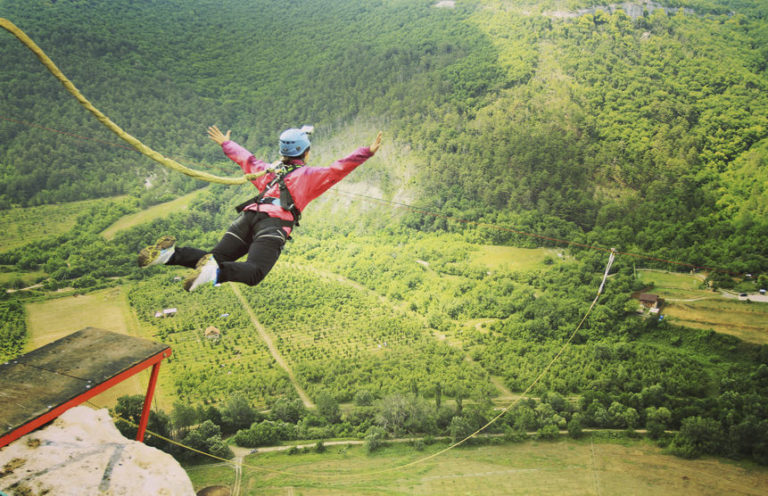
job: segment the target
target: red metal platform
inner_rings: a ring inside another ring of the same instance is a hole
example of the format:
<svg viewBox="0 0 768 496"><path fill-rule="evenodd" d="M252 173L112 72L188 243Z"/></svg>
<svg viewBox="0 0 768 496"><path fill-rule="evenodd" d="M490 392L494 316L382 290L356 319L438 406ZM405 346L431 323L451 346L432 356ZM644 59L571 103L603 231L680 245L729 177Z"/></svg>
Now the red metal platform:
<svg viewBox="0 0 768 496"><path fill-rule="evenodd" d="M142 442L145 431L161 361L172 353L169 346L143 339L94 328L88 327L0 365L0 448L54 419L69 409L80 404L150 366L153 366L136 439Z"/></svg>

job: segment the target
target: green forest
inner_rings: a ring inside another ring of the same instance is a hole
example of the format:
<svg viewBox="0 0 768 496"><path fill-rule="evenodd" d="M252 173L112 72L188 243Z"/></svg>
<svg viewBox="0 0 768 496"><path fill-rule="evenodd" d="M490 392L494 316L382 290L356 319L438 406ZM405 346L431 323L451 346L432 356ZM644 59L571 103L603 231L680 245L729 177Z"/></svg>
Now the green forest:
<svg viewBox="0 0 768 496"><path fill-rule="evenodd" d="M204 134L209 124L232 130L232 138L266 161L277 159L276 137L283 128L314 124L312 165L326 165L384 132L382 151L308 208L275 269L257 288L241 287L244 303L227 284L186 294L178 281L184 270L136 267L136 252L166 232L182 244L211 248L236 216L233 207L254 194L252 186L210 185L168 170L126 147L74 100L21 43L0 31L0 208L3 216L0 255L0 361L20 355L30 341L26 303L122 286L141 330L174 350L165 370L175 401L172 411L153 411L149 429L223 458L231 456L227 441L248 448L298 440L362 439L373 452L388 438L447 436L459 442L511 406L486 432L515 443L527 438L554 439L561 430L578 439L586 429L620 429L633 438L640 429L669 453L688 458L716 455L768 465L768 339L759 343L638 313L637 293L653 290L636 276L639 268L702 274L702 289L758 294L768 283L768 6L762 0L662 0L625 7L591 0L463 0L442 8L433 0L326 0L273 2L262 0L0 0L0 12L34 39L94 105L143 143L193 168L234 177L240 172ZM126 228L108 239L101 233L121 218L205 187L190 207ZM541 263L490 263L479 255L488 246L543 250ZM246 308L253 311L294 373L296 386L254 329ZM602 280L610 247L620 251L597 304L577 330ZM131 422L140 416L141 397L123 397L113 411ZM149 442L189 462L198 457L150 436ZM219 340L200 339L208 325L222 331ZM156 310L177 307L176 317L158 320ZM306 392L314 405L303 404L296 387ZM533 385L527 397L509 400Z"/></svg>

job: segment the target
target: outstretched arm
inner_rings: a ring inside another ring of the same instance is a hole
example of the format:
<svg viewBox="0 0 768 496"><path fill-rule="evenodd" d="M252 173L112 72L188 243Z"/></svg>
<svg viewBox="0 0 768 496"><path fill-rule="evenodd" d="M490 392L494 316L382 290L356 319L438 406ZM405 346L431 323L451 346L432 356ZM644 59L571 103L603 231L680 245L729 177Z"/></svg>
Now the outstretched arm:
<svg viewBox="0 0 768 496"><path fill-rule="evenodd" d="M208 127L208 134L211 140L215 141L217 144L221 145L225 142L230 140L231 129L227 131L226 134L222 133L216 125Z"/></svg>

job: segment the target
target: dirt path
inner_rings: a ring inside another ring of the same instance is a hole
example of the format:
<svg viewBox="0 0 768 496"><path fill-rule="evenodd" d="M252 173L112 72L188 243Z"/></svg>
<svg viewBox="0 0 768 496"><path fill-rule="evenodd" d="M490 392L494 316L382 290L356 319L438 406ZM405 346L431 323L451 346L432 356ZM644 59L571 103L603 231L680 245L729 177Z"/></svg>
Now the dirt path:
<svg viewBox="0 0 768 496"><path fill-rule="evenodd" d="M597 496L601 496L599 477L597 469L595 450L593 442L590 439L590 449L591 453L590 468L592 475L594 486L595 492Z"/></svg>
<svg viewBox="0 0 768 496"><path fill-rule="evenodd" d="M719 296L706 296L708 297L686 298L688 299L682 298L664 298L664 302L672 302L676 303L687 302L692 302L704 300L719 300L723 298Z"/></svg>
<svg viewBox="0 0 768 496"><path fill-rule="evenodd" d="M500 392L502 396L500 399L513 400L519 398L520 396L515 394L505 386L501 377L497 376L489 376L492 383Z"/></svg>
<svg viewBox="0 0 768 496"><path fill-rule="evenodd" d="M242 484L242 468L243 456L238 456L234 459L235 477L230 495L231 496L240 496Z"/></svg>
<svg viewBox="0 0 768 496"><path fill-rule="evenodd" d="M273 358L286 372L291 382L296 390L306 408L314 408L314 404L298 382L293 371L274 344L270 335L257 319L255 313L234 282L228 285L239 300L246 311L255 328L267 346Z"/></svg>

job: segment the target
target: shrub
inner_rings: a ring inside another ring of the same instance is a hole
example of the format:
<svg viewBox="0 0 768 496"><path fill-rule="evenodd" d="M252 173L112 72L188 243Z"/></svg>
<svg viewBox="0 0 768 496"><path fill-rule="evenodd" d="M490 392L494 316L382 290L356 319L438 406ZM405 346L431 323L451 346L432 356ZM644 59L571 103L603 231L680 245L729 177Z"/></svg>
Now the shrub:
<svg viewBox="0 0 768 496"><path fill-rule="evenodd" d="M378 426L371 426L368 430L365 436L364 444L366 449L369 454L377 450L384 445L384 440L386 436L386 431L382 428Z"/></svg>
<svg viewBox="0 0 768 496"><path fill-rule="evenodd" d="M559 430L557 426L553 424L549 424L544 426L537 430L537 434L536 435L537 439L546 440L552 440L556 439L559 435Z"/></svg>
<svg viewBox="0 0 768 496"><path fill-rule="evenodd" d="M570 437L576 439L580 438L583 434L582 421L583 417L579 414L575 413L567 425L568 433Z"/></svg>

